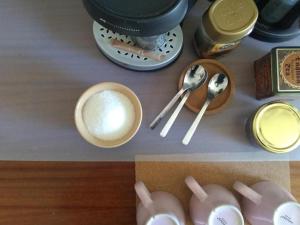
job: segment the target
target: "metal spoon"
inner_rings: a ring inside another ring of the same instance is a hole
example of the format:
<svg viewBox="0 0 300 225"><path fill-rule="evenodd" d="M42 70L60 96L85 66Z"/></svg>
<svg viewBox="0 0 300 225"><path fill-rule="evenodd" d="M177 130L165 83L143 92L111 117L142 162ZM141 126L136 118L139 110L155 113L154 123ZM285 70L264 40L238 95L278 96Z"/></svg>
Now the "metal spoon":
<svg viewBox="0 0 300 225"><path fill-rule="evenodd" d="M195 65L190 68L187 71L185 75L183 85L181 89L179 91L173 98L165 107L156 117L150 125L150 128L153 129L156 127L161 120L168 112L174 105L176 102L184 92L188 90L197 88L201 83L203 75L206 72L203 66L199 65Z"/></svg>
<svg viewBox="0 0 300 225"><path fill-rule="evenodd" d="M178 115L188 98L192 90L196 88L191 89L187 90L184 96L181 100L180 102L171 116L163 128L160 134L161 137L166 137L170 129L174 123ZM202 79L199 84L198 87L202 86L206 81L208 77L208 74L206 70L203 70Z"/></svg>
<svg viewBox="0 0 300 225"><path fill-rule="evenodd" d="M225 90L228 84L228 79L227 75L220 73L218 73L213 76L209 82L208 87L208 92L205 103L204 104L193 123L187 132L182 142L184 145L188 145L198 125L208 106L213 99L220 94Z"/></svg>

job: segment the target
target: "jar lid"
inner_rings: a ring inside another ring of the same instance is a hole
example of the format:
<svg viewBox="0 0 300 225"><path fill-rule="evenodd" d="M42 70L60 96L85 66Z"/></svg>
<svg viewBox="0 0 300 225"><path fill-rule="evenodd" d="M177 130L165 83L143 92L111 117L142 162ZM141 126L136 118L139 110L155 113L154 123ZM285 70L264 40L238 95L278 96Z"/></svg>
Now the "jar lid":
<svg viewBox="0 0 300 225"><path fill-rule="evenodd" d="M250 33L253 29L255 24L258 17L258 10L256 5L253 0L216 0L211 6L208 11L204 14L203 19L203 24L209 37L213 40L220 42L233 42L239 40Z"/></svg>
<svg viewBox="0 0 300 225"><path fill-rule="evenodd" d="M277 153L285 153L295 149L299 146L300 142L300 116L298 110L293 106L289 104L282 102L272 102L262 106L257 112L254 117L253 124L253 128L252 126L254 136L262 147L269 151Z"/></svg>

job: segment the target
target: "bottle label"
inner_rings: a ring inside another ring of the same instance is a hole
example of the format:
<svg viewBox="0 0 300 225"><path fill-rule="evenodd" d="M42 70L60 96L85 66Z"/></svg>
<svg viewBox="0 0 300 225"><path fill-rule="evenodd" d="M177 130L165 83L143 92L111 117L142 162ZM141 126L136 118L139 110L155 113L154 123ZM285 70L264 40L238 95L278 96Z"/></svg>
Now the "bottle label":
<svg viewBox="0 0 300 225"><path fill-rule="evenodd" d="M240 42L241 41L237 41L235 42L223 44L217 43L219 44L214 44L209 51L208 54L214 54L222 52L231 50L235 48Z"/></svg>

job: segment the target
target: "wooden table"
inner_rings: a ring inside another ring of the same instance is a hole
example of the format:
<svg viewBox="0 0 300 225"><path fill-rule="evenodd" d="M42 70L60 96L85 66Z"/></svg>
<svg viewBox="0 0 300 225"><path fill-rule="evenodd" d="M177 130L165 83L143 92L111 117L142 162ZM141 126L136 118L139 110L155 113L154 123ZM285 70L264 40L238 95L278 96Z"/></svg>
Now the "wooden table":
<svg viewBox="0 0 300 225"><path fill-rule="evenodd" d="M173 132L163 143L157 132L152 132L147 125L176 91L178 75L185 66L197 58L191 46L191 38L196 26L188 26L185 30L185 47L182 55L177 62L162 70L148 73L139 73L123 69L107 60L95 46L92 31L92 21L83 8L81 1L65 0L49 0L45 1L33 0L0 0L0 7L0 126L0 160L68 160L73 161L133 160L136 154L171 153L185 152L180 144L180 139L195 116L186 110L176 125L178 132ZM133 189L135 178L134 162L122 163L104 163L14 162L2 162L0 164L0 224L11 225L88 225L110 224L115 225L135 225L135 196ZM142 128L135 139L118 151L101 151L82 140L75 128L73 118L74 107L78 98L83 91L93 84L107 80L122 83L133 89L139 96L143 104L145 113ZM196 140L190 148L190 152L198 152L199 145L204 152L227 150L245 152L252 156L256 152L263 152L249 145L243 132L243 122L260 103L254 99L252 62L267 53L274 45L261 42L248 38L240 48L220 60L236 72L238 87L233 106L224 114L203 121L201 133L204 144ZM300 163L291 163L292 192L300 199ZM284 45L296 45L300 40L294 40ZM293 155L300 160L300 153ZM219 137L216 141L210 137Z"/></svg>
<svg viewBox="0 0 300 225"><path fill-rule="evenodd" d="M0 188L1 192L0 209L0 224L11 225L37 225L41 224L46 225L93 225L106 224L121 225L131 225L135 224L135 194L133 188L135 180L135 167L134 163L73 163L51 162L0 162ZM292 192L300 201L300 162L290 162L291 170Z"/></svg>

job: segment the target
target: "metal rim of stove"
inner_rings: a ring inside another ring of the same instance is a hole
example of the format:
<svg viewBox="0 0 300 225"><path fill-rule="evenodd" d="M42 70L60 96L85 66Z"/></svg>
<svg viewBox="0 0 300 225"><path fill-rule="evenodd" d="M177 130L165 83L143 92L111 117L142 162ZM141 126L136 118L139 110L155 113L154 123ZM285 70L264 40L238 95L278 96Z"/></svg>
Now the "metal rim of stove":
<svg viewBox="0 0 300 225"><path fill-rule="evenodd" d="M99 48L104 55L117 64L126 68L141 71L146 71L158 69L166 66L174 61L179 55L181 51L183 44L183 35L182 30L180 26L178 26L166 33L166 43L161 47L153 51L159 54L163 53L167 56L161 61L157 61L144 57L143 57L112 47L110 43L113 38L131 45L135 45L130 36L126 35L119 34L108 29L98 23L94 20L93 27L93 31L96 42Z"/></svg>

